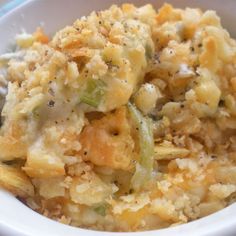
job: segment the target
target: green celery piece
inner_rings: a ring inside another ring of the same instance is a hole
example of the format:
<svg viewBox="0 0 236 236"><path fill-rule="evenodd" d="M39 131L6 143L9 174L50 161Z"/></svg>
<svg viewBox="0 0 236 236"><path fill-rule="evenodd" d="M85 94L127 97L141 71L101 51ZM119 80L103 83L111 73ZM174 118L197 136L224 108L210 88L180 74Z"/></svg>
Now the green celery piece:
<svg viewBox="0 0 236 236"><path fill-rule="evenodd" d="M95 212L102 216L105 216L106 214L106 208L108 208L104 205L101 205L94 208L94 210Z"/></svg>
<svg viewBox="0 0 236 236"><path fill-rule="evenodd" d="M146 182L150 179L150 175L147 169L146 169L138 163L137 162L136 167L134 174L131 179L131 185L134 190L137 190L141 188L145 183Z"/></svg>
<svg viewBox="0 0 236 236"><path fill-rule="evenodd" d="M139 135L140 155L140 160L138 164L136 166L136 170L132 178L131 183L135 189L140 188L145 182L151 178L151 174L153 169L154 151L154 142L152 128L152 124L150 119L144 117L141 113L133 104L129 103L128 104L128 108L132 119L139 131Z"/></svg>
<svg viewBox="0 0 236 236"><path fill-rule="evenodd" d="M90 96L90 95L85 94L81 97L81 101L84 103L86 103L86 104L91 106L97 108L100 103L99 99L97 99L95 98Z"/></svg>
<svg viewBox="0 0 236 236"><path fill-rule="evenodd" d="M150 44L147 43L145 46L145 55L148 60L152 59L154 52L153 54L153 50Z"/></svg>
<svg viewBox="0 0 236 236"><path fill-rule="evenodd" d="M32 111L32 114L34 118L35 119L39 119L39 106L35 107Z"/></svg>
<svg viewBox="0 0 236 236"><path fill-rule="evenodd" d="M82 102L87 104L93 107L97 108L101 101L105 92L106 83L103 81L99 79L98 80L92 79L91 79L87 82L87 86L86 89L82 95L80 99Z"/></svg>

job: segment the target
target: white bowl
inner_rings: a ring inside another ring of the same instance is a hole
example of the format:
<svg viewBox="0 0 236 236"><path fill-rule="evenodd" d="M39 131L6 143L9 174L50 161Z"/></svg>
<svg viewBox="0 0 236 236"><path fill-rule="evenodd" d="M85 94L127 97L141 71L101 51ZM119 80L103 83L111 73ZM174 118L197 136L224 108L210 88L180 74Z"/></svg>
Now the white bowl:
<svg viewBox="0 0 236 236"><path fill-rule="evenodd" d="M47 33L51 34L68 24L72 23L75 19L81 16L86 15L93 10L99 10L107 8L113 3L132 2L137 5L141 5L145 3L151 3L157 7L160 7L164 1L158 0L116 0L89 0L85 1L81 0L52 0L48 1L44 0L32 0L25 3L16 8L0 19L0 32L1 38L0 53L8 51L14 41L14 36L23 29L29 32L33 32L41 24ZM138 236L144 236L148 232L128 233L120 233L100 232L72 227L58 223L40 215L27 207L7 192L0 190L0 235L5 236L55 236L74 236L78 235L89 236L123 236L127 235ZM214 214L187 224L161 230L149 231L147 235L170 236L186 235L197 236L236 236L236 204L234 204ZM180 0L167 1L177 7L200 7L203 9L215 9L222 19L223 25L230 32L232 36L236 36L236 30L234 23L236 19L235 14L236 4L236 0L228 0L224 1L218 0L211 1L199 0L186 1Z"/></svg>

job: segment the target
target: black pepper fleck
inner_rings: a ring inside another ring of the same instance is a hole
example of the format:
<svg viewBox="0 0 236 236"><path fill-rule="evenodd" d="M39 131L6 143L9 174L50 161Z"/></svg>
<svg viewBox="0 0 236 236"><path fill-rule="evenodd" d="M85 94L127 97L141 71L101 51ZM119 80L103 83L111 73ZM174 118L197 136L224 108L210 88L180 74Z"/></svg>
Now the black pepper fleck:
<svg viewBox="0 0 236 236"><path fill-rule="evenodd" d="M225 105L224 99L223 101L222 98L219 102L219 106L222 107Z"/></svg>
<svg viewBox="0 0 236 236"><path fill-rule="evenodd" d="M55 101L51 100L48 102L48 106L50 107L54 107L55 103Z"/></svg>
<svg viewBox="0 0 236 236"><path fill-rule="evenodd" d="M131 189L129 190L129 194L131 194L135 191L132 189Z"/></svg>

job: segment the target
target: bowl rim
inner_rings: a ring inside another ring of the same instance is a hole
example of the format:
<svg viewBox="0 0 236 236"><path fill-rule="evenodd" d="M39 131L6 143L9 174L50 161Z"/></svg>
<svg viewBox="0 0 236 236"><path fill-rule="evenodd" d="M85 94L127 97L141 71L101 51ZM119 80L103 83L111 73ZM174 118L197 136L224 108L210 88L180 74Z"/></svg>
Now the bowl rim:
<svg viewBox="0 0 236 236"><path fill-rule="evenodd" d="M66 225L53 220L42 215L36 212L24 204L10 193L4 190L0 190L0 199L4 201L0 206L0 210L4 212L9 211L8 203L10 202L15 209L19 209L22 215L29 219L32 219L38 223L39 227L35 228L35 223L32 227L31 224L26 225L21 222L14 222L14 225L6 218L4 218L4 214L0 214L0 234L5 235L32 236L36 236L35 232L39 231L40 229L44 236L54 235L61 236L66 234L68 236L73 236L78 233L88 236L123 236L127 235L134 236L143 236L148 233L151 236L157 235L161 236L184 235L207 236L235 235L236 223L236 219L235 215L236 209L236 203L233 204L217 212L202 218L183 224L167 228L147 231L131 232L119 232L99 231ZM51 232L44 231L48 229ZM226 219L228 220L221 220Z"/></svg>

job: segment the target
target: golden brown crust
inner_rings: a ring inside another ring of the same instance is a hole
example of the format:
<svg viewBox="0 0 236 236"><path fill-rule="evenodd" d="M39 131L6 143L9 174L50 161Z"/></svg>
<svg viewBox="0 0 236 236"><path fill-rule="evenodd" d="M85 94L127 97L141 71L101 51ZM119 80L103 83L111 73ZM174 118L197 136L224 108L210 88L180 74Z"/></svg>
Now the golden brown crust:
<svg viewBox="0 0 236 236"><path fill-rule="evenodd" d="M111 167L115 169L123 169L125 170L130 169L131 162L134 158L133 152L134 148L134 142L131 136L131 132L127 117L127 110L125 107L121 107L114 112L107 115L99 120L92 121L91 124L86 126L82 132L80 137L80 141L82 148L80 154L84 160L88 161L88 160L95 164L95 165Z"/></svg>

